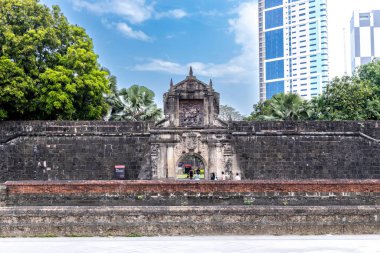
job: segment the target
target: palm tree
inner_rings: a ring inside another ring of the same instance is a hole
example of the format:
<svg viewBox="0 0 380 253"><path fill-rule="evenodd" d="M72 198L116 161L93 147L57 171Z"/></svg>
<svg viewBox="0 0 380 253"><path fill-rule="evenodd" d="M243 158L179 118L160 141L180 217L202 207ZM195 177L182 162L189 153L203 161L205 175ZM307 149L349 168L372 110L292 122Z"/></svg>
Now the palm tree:
<svg viewBox="0 0 380 253"><path fill-rule="evenodd" d="M144 86L134 85L127 89L123 88L118 94L121 102L121 106L116 105L115 110L112 114L110 120L118 121L123 120L134 121L159 120L162 116L162 110L158 108L154 101L154 92Z"/></svg>
<svg viewBox="0 0 380 253"><path fill-rule="evenodd" d="M260 115L256 116L258 120L298 120L307 119L311 116L311 111L307 109L307 102L301 98L298 94L288 93L280 93L275 95L270 99L265 101L261 106L260 111Z"/></svg>

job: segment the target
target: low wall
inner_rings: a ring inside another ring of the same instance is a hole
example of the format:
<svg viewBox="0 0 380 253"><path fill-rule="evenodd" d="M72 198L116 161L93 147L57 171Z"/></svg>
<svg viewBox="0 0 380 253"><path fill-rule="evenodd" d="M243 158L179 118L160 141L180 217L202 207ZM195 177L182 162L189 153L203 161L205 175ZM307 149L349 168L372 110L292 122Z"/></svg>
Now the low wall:
<svg viewBox="0 0 380 253"><path fill-rule="evenodd" d="M380 207L293 207L238 206L228 207L217 206L199 207L190 206L188 207L0 207L0 236L124 236L191 235L253 235L262 234L274 235L295 234L304 235L311 234L315 235L322 234L371 234L380 233Z"/></svg>
<svg viewBox="0 0 380 253"><path fill-rule="evenodd" d="M74 206L78 205L137 206L186 206L197 205L201 206L220 205L276 205L287 206L312 205L316 206L331 205L380 205L380 180L263 180L241 181L148 181L23 181L5 182L5 188L4 205L12 206L16 205L21 206L40 205L38 206L67 205Z"/></svg>

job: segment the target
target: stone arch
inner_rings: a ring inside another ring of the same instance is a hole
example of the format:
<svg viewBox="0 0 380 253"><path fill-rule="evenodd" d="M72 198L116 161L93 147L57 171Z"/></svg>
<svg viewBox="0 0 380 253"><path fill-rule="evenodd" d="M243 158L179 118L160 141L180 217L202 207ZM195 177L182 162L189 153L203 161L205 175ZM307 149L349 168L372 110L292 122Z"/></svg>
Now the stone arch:
<svg viewBox="0 0 380 253"><path fill-rule="evenodd" d="M189 174L190 169L185 165L191 165L191 169L193 170L194 176L195 176L197 170L199 169L200 175L200 179L206 179L207 177L207 165L206 161L200 154L194 153L184 153L177 159L176 164L177 168L176 169L176 179L183 179L190 178L190 172Z"/></svg>

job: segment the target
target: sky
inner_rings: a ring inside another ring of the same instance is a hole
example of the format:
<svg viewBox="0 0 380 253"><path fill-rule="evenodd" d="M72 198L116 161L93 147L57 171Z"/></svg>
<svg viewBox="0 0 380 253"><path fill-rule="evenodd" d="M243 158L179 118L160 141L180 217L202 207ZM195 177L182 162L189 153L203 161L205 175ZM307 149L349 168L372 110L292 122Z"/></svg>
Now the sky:
<svg viewBox="0 0 380 253"><path fill-rule="evenodd" d="M154 91L156 95L155 102L162 107L162 94L168 90L171 77L176 84L188 76L189 66L193 67L195 76L202 81L208 83L211 78L215 89L221 95L221 104L227 104L234 107L244 115L248 115L252 110L252 105L258 102L258 21L257 0L39 0L48 6L59 5L70 23L82 26L93 40L95 52L99 55L99 63L110 70L117 77L119 88L126 88L134 84L143 85ZM380 9L380 0L328 0L330 76L340 76L345 73L344 28L349 32L348 26L353 10L360 9ZM349 54L349 42L347 41L347 53Z"/></svg>

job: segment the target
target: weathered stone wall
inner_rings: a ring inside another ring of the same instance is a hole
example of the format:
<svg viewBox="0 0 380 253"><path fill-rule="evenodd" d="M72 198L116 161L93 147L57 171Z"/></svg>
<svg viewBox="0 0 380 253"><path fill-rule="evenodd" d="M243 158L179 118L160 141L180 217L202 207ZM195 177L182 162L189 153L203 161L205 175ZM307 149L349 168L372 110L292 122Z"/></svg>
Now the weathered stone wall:
<svg viewBox="0 0 380 253"><path fill-rule="evenodd" d="M235 150L244 179L334 179L338 178L365 179L380 179L380 122L332 122L314 121L312 122L236 122L229 124L233 137Z"/></svg>
<svg viewBox="0 0 380 253"><path fill-rule="evenodd" d="M149 152L150 148L149 141L149 124L138 122L97 122L91 121L87 122L45 121L34 121L30 122L0 122L0 183L9 180L53 180L66 179L70 180L87 179L114 179L114 165L126 165L126 179L137 179L142 172L142 177L149 177Z"/></svg>
<svg viewBox="0 0 380 253"><path fill-rule="evenodd" d="M316 235L321 234L380 234L380 208L376 206L346 207L339 206L333 207L287 207L247 206L219 206L159 207L151 207L0 207L0 236L92 236L114 236L141 235L145 236L162 235L241 235L270 234L274 235L293 234L305 235L310 234Z"/></svg>
<svg viewBox="0 0 380 253"><path fill-rule="evenodd" d="M12 206L31 206L35 205L44 206L58 205L75 206L79 205L86 206L104 205L131 206L199 206L222 205L266 205L293 206L354 205L380 205L380 180L301 180L291 181L273 180L227 181L162 181L150 180L148 181L30 181L6 182L3 200L3 205Z"/></svg>
<svg viewBox="0 0 380 253"><path fill-rule="evenodd" d="M11 180L45 180L112 179L114 175L114 165L126 165L127 179L151 178L151 154L150 145L158 131L151 131L152 123L133 122L33 121L31 122L0 122L0 182ZM380 121L358 122L314 122L231 122L227 129L222 127L227 142L231 144L230 151L234 158L233 163L235 170L241 172L242 179L380 179ZM206 136L216 130L210 128L200 129L185 128L187 132L203 132L206 139L202 141L212 149L218 145ZM212 157L220 162L211 163L208 172L226 170L215 165L226 161ZM163 140L156 140L165 146L165 150L172 148ZM168 164L161 164L160 170L167 171ZM182 130L160 128L170 133Z"/></svg>

